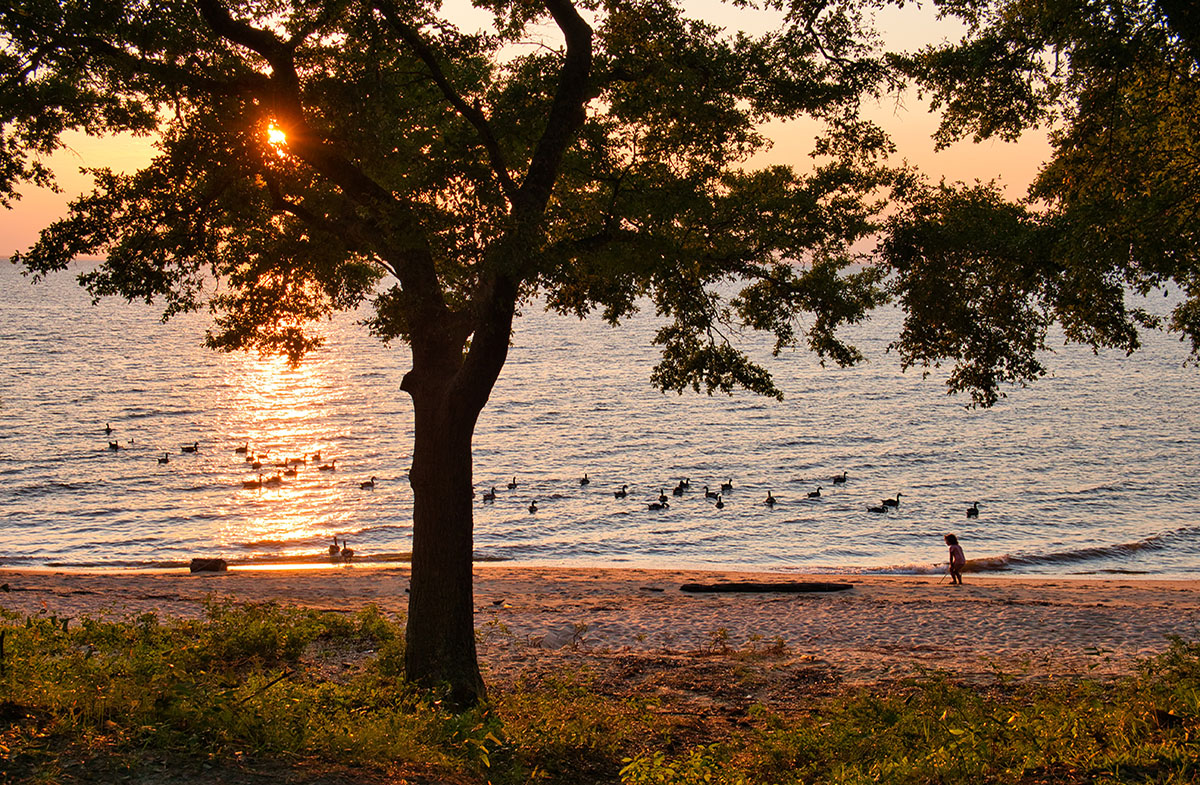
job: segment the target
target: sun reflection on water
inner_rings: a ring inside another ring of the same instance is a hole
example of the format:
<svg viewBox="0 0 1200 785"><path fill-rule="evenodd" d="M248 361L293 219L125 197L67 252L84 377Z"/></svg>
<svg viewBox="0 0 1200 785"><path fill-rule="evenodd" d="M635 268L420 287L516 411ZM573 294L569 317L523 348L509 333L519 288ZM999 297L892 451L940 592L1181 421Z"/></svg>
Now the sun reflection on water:
<svg viewBox="0 0 1200 785"><path fill-rule="evenodd" d="M286 558L320 555L334 536L344 535L353 514L339 503L347 483L339 478L335 458L325 440L323 408L337 401L339 385L329 376L330 362L316 355L298 367L290 367L283 358L246 355L229 367L231 427L237 446L229 451L231 464L240 465L240 478L231 490L242 513L225 523L220 532L221 545L250 552L272 551Z"/></svg>

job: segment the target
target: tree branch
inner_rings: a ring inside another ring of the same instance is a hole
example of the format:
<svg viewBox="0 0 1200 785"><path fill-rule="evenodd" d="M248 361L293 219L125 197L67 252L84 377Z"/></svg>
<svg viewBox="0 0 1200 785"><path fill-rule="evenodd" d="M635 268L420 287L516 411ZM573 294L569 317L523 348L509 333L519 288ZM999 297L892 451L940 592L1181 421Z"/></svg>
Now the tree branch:
<svg viewBox="0 0 1200 785"><path fill-rule="evenodd" d="M383 15L386 20L404 40L428 69L435 83L454 109L474 127L487 154L493 171L506 197L511 202L516 192L516 187L510 176L504 156L484 114L476 105L468 104L451 83L438 61L437 55L416 29L401 19L393 3L388 0L375 0L375 6Z"/></svg>
<svg viewBox="0 0 1200 785"><path fill-rule="evenodd" d="M586 118L585 107L591 92L592 31L569 0L545 0L545 5L566 38L566 53L558 86L543 133L536 146L526 175L514 204L514 217L518 223L539 219L549 201L563 157Z"/></svg>

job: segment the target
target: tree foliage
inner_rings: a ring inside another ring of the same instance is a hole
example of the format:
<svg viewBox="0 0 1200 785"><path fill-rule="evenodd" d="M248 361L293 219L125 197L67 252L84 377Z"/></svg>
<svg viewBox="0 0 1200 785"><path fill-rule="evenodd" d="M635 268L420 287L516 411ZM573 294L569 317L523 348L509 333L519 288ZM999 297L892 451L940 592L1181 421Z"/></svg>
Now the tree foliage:
<svg viewBox="0 0 1200 785"><path fill-rule="evenodd" d="M1009 204L994 185L916 187L908 208L894 219L883 257L898 272L897 291L906 302L936 309L933 313L911 309L899 345L905 362L929 365L953 359L952 389L972 390L978 403L995 402L999 382L1027 382L1046 372L1039 358L1050 323L1060 323L1068 340L1135 351L1141 329L1160 326L1160 320L1128 302L1126 295L1178 287L1183 294L1167 325L1191 341L1193 356L1200 352L1200 140L1196 119L1200 109L1200 67L1196 18L1192 4L1143 0L955 0L938 6L968 23L968 33L959 44L928 48L903 62L943 113L938 138L943 145L964 137L1014 139L1029 128L1048 127L1053 151L1024 200ZM939 286L951 304L929 297ZM974 286L962 278L979 275Z"/></svg>
<svg viewBox="0 0 1200 785"><path fill-rule="evenodd" d="M569 4L491 3L496 25L488 32L461 31L423 2L172 3L36 1L5 11L4 161L0 191L11 198L20 181L48 177L40 162L66 130L156 132L159 153L148 168L126 176L97 170L96 187L15 260L38 272L60 269L82 254L100 254L106 262L85 281L94 293L165 302L167 314L211 306L218 315L209 343L219 348L283 350L296 360L318 340L305 329L315 316L358 304L385 277L392 283L377 300L373 328L382 338L413 339L415 280L406 280L404 256L427 256L430 292L462 335L471 335L490 280L500 272L512 279L522 299L542 293L556 309L583 315L597 309L615 323L647 295L674 324L660 335L670 358L654 377L671 389L744 387L776 394L769 376L720 336L746 322L777 329L781 346L794 343L796 325L762 315L764 296L808 295L778 302L795 316L823 305L815 293L851 261L850 245L873 229L871 207L861 200L883 173L869 158L883 147L881 136L850 146L860 96L877 88L886 70L862 48L860 35L822 4L805 10L804 23L758 38L724 32L665 2L583 3L579 8L594 20L594 42L576 78L582 99L559 110L581 113L578 129L551 128L572 48L534 26L576 12ZM856 154L824 157L811 171L746 169L746 162L767 145L757 126L769 117L821 116L831 128L826 145ZM841 362L856 355L836 338L835 327L875 304L875 293L851 285L809 331L813 348ZM763 279L783 283L733 308L707 307L714 284ZM791 262L820 259L816 280ZM273 148L265 133L274 124L287 136ZM523 234L519 254L503 249L515 234Z"/></svg>

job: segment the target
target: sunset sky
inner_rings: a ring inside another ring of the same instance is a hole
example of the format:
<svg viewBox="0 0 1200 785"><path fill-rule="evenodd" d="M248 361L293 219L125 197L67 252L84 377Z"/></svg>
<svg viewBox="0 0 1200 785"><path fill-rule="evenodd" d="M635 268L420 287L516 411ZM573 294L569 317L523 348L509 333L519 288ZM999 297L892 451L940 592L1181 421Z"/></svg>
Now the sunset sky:
<svg viewBox="0 0 1200 785"><path fill-rule="evenodd" d="M918 165L932 177L966 181L998 178L1013 198L1022 194L1048 152L1044 136L1030 133L1014 144L987 142L977 145L965 141L937 153L930 137L937 121L913 95L901 99L891 98L870 109L872 116L892 133L902 158ZM68 148L50 159L64 192L57 194L44 189L26 188L13 209L0 216L0 258L34 243L39 230L66 212L69 201L90 188L90 179L78 171L87 167L110 167L119 171L133 171L153 154L151 139L129 137L94 139L76 133L67 139ZM924 43L956 38L958 26L934 19L928 11L909 6L904 9L887 9L879 24L892 48L915 48ZM796 124L777 124L767 129L775 147L760 159L762 163L783 163L805 168L813 132ZM755 33L774 23L770 16L752 16L714 0L692 0L693 13L730 28L739 27ZM478 17L480 26L486 22L486 16L462 5L455 14L465 26Z"/></svg>

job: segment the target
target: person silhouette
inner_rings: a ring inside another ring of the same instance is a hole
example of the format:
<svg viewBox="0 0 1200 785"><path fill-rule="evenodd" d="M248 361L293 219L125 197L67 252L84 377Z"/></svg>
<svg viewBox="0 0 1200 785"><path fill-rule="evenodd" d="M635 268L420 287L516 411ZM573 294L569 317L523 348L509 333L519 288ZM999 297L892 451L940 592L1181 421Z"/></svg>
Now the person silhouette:
<svg viewBox="0 0 1200 785"><path fill-rule="evenodd" d="M945 542L949 548L949 574L952 580L952 585L962 585L962 571L965 564L965 556L962 548L959 544L957 538L954 534L947 534L944 538Z"/></svg>

